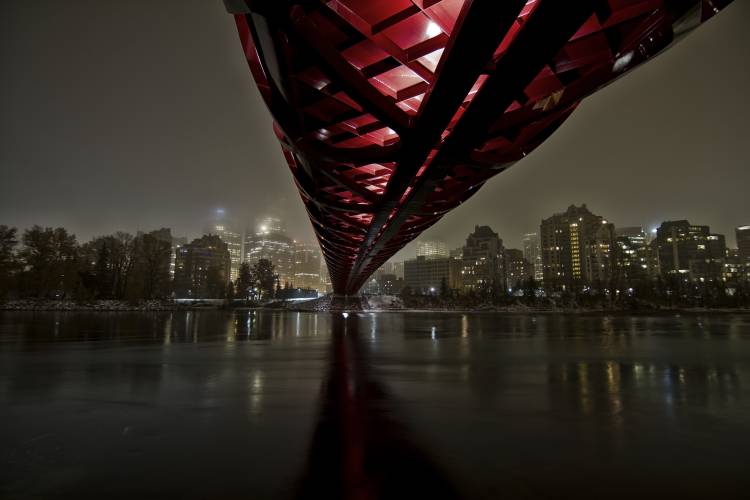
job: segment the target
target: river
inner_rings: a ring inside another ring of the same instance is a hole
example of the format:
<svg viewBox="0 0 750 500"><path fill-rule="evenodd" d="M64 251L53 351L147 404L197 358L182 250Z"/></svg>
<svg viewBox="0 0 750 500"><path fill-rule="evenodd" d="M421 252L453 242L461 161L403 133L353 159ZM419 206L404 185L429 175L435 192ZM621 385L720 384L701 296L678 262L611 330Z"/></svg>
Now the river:
<svg viewBox="0 0 750 500"><path fill-rule="evenodd" d="M743 498L750 486L750 316L722 314L649 316L399 312L334 314L261 311L185 311L168 313L0 312L0 498L115 498L246 499L335 497L525 499L568 498Z"/></svg>

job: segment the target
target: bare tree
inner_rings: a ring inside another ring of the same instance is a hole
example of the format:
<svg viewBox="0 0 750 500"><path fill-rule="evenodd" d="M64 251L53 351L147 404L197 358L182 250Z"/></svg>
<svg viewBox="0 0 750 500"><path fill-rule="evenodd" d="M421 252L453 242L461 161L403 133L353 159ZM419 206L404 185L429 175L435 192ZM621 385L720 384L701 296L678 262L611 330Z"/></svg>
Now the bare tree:
<svg viewBox="0 0 750 500"><path fill-rule="evenodd" d="M18 244L17 233L17 229L13 227L9 227L4 225L0 225L0 299L3 299L8 293L12 287L12 282L15 274L18 269L18 262L15 250Z"/></svg>
<svg viewBox="0 0 750 500"><path fill-rule="evenodd" d="M46 297L54 293L58 297L63 297L74 289L77 283L77 259L78 247L75 236L69 233L63 228L44 228L36 225L24 232L23 239L24 246L19 254L25 267L24 280L28 294L35 297Z"/></svg>

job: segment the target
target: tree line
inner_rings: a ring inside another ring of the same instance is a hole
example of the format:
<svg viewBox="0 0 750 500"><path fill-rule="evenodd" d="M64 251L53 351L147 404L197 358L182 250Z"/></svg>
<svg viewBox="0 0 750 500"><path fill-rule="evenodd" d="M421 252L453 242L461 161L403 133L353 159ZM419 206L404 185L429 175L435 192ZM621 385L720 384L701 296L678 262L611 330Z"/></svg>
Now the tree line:
<svg viewBox="0 0 750 500"><path fill-rule="evenodd" d="M0 225L0 298L79 300L154 300L168 298L171 294L170 266L172 253L171 233L168 228L135 235L123 232L98 237L80 245L75 236L62 227L52 228L35 225L20 234L16 228Z"/></svg>
<svg viewBox="0 0 750 500"><path fill-rule="evenodd" d="M174 286L171 269L173 255L171 230L165 228L135 235L125 232L119 232L94 238L86 243L79 243L75 236L62 227L53 228L36 225L20 233L15 227L0 225L0 299L71 300L79 301L106 300L140 301L169 299L173 297ZM255 302L271 299L278 294L279 280L272 261L262 258L251 266L245 262L240 266L238 279L234 283L220 282L213 288L220 291L214 298Z"/></svg>

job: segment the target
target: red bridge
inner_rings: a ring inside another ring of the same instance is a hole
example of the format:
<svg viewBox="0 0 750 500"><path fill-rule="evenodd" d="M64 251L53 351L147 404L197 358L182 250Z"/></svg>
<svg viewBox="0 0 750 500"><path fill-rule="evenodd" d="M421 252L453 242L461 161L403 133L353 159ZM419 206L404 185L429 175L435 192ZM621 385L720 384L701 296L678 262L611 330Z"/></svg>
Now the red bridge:
<svg viewBox="0 0 750 500"><path fill-rule="evenodd" d="M322 248L336 294L354 294L386 259L475 193L491 177L508 168L544 141L575 109L579 101L656 54L728 4L728 0L225 0L227 8L235 16L242 46L261 94L275 119L275 129Z"/></svg>

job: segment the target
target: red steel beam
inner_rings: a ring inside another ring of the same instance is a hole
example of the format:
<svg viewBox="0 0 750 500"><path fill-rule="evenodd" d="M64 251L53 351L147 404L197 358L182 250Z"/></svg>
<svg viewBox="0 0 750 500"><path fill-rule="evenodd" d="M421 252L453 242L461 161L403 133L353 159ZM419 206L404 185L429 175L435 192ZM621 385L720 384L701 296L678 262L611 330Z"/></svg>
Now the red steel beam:
<svg viewBox="0 0 750 500"><path fill-rule="evenodd" d="M276 131L324 254L336 294L354 294L383 262L450 211L468 199L489 179L528 154L562 124L584 98L657 54L686 32L716 14L732 0L481 0L224 0L228 11L234 14L241 42L252 73L275 120Z"/></svg>

